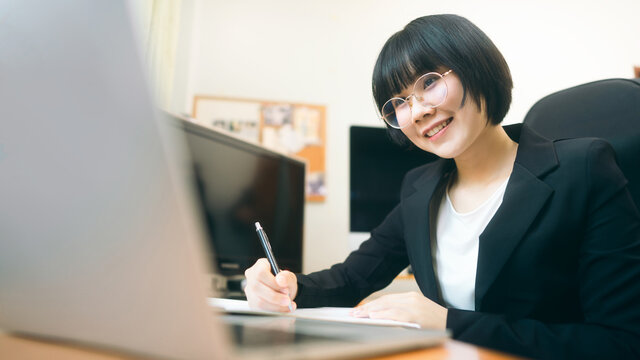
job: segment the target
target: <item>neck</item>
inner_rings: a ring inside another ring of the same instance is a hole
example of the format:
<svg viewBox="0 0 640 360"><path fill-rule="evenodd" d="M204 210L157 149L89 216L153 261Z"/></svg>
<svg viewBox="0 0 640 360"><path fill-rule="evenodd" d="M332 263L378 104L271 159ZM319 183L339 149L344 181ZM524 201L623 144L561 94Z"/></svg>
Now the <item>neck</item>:
<svg viewBox="0 0 640 360"><path fill-rule="evenodd" d="M516 155L517 147L517 143L510 139L504 130L501 125L487 125L484 131L470 147L462 154L454 159L456 164L457 172L455 182L459 184L487 184L497 181L503 181L510 175Z"/></svg>

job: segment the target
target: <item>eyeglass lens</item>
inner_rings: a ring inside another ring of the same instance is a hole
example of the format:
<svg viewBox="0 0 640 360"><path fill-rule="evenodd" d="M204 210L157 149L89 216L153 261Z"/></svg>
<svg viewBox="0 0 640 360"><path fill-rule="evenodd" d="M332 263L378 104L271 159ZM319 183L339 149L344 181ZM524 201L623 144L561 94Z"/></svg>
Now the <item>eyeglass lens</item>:
<svg viewBox="0 0 640 360"><path fill-rule="evenodd" d="M407 126L411 123L412 119L411 107L415 104L415 101L419 102L421 106L430 107L436 107L443 103L447 95L447 86L441 75L437 73L427 73L419 78L414 85L413 94L408 99L414 104L411 104L408 100L400 98L393 98L387 101L383 106L381 110L383 119L391 126L395 128L403 128Z"/></svg>

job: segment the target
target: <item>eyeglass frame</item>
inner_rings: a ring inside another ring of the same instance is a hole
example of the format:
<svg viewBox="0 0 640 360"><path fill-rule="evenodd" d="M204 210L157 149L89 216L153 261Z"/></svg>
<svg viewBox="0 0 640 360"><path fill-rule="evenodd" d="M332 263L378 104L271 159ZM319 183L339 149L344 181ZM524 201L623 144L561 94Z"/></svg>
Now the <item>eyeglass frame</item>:
<svg viewBox="0 0 640 360"><path fill-rule="evenodd" d="M409 104L410 110L413 110L413 103L409 100L411 97L416 98L415 93L415 87L419 81L423 78L428 75L438 75L442 80L447 75L453 71L453 69L449 69L449 70L441 74L437 72L429 72L422 75L415 81L413 86L413 90L411 94L405 98L397 97L393 97L387 100L383 105L380 110L381 117L384 122L393 128L397 129L401 129L405 128L409 126L411 122L408 122L406 126L401 127L397 127L389 123L385 118L383 114L383 110L386 105L391 101L397 99L404 101ZM441 102L437 105L429 106L431 108L435 108L439 106L446 101L448 94L448 87L445 81L445 85L447 89L447 92Z"/></svg>

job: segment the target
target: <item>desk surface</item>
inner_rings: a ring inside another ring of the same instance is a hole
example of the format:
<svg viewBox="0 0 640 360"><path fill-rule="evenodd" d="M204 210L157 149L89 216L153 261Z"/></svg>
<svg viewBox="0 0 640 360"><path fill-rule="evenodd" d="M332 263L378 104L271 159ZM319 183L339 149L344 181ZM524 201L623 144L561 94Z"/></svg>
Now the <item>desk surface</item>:
<svg viewBox="0 0 640 360"><path fill-rule="evenodd" d="M32 359L99 360L131 359L133 358L118 354L96 351L84 348L48 342L4 334L0 334L0 359L28 360ZM436 359L446 359L450 360L457 359L500 360L518 358L449 339L445 344L436 347L373 358L377 360L408 360L419 359L423 360Z"/></svg>

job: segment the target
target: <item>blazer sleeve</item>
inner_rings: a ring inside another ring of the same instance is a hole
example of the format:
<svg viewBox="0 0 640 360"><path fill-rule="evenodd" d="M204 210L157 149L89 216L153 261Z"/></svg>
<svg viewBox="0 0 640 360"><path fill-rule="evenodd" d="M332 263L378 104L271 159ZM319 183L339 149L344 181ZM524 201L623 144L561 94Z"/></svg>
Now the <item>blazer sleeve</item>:
<svg viewBox="0 0 640 360"><path fill-rule="evenodd" d="M614 152L605 141L595 141L590 145L587 157L588 205L587 229L578 249L579 302L574 305L580 308L585 317L581 323L552 323L531 319L512 319L504 315L452 309L448 311L447 326L452 330L454 338L480 345L535 358L625 359L640 358L640 215L626 187L626 180L616 164Z"/></svg>
<svg viewBox="0 0 640 360"><path fill-rule="evenodd" d="M334 306L354 306L371 293L387 286L409 263L404 240L402 222L402 207L398 205L390 212L382 223L372 231L370 238L362 243L360 247L349 255L344 262L334 265L329 269L316 272L307 275L297 274L298 290L295 300L298 306L303 307Z"/></svg>

